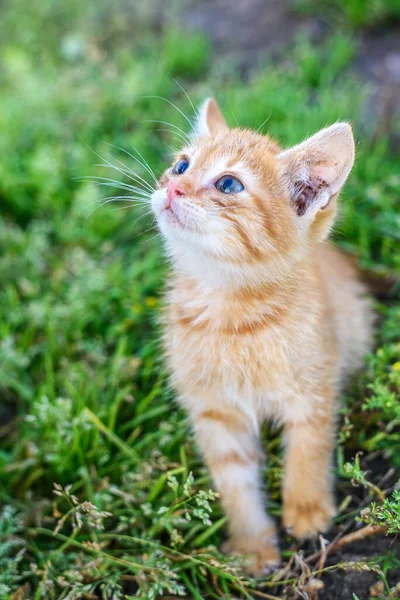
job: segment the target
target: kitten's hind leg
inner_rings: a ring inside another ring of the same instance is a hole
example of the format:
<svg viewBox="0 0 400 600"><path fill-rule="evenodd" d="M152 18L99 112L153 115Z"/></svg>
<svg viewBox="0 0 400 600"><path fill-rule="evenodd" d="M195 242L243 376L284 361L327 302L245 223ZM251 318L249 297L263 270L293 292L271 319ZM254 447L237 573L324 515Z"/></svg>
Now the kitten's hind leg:
<svg viewBox="0 0 400 600"><path fill-rule="evenodd" d="M264 575L278 566L280 559L277 543L275 526L265 511L263 495L260 488L260 462L262 457L259 446L258 433L254 429L247 416L240 411L227 406L224 410L210 409L198 412L192 420L197 439L219 493L222 505L227 515L230 538L223 549L231 553L249 556L249 572L256 576Z"/></svg>

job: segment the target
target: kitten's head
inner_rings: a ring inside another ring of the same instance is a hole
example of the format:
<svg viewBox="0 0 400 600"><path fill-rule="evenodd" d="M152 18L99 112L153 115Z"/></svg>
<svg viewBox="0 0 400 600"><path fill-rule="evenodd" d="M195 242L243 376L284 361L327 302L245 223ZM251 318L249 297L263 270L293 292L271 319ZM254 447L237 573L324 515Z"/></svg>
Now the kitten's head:
<svg viewBox="0 0 400 600"><path fill-rule="evenodd" d="M345 123L339 123L325 129L297 146L283 151L269 137L247 130L228 127L215 101L209 98L203 105L199 115L196 132L191 141L175 158L173 165L160 177L159 186L152 198L152 206L171 255L177 266L195 277L215 284L228 285L252 283L265 279L279 280L319 241L327 237L336 212L336 198L350 171L354 160L354 142L351 127Z"/></svg>

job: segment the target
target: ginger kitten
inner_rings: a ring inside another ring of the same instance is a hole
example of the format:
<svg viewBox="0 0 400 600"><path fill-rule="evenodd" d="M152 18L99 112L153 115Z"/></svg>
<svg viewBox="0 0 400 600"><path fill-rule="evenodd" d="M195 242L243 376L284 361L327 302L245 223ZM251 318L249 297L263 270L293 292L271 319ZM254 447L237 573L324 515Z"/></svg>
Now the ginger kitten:
<svg viewBox="0 0 400 600"><path fill-rule="evenodd" d="M230 526L226 551L252 556L251 572L259 576L279 564L276 529L265 509L265 499L260 488L260 465L262 458L259 429L266 418L284 425L285 471L283 486L283 525L299 539L327 529L335 512L332 475L332 453L334 448L338 390L345 377L361 366L363 357L371 345L372 310L348 258L325 242L335 217L338 195L354 163L354 142L351 127L345 123L333 124L292 149L283 150L267 136L243 129L229 129L214 99L204 102L191 144L183 148L172 167L163 174L151 201L173 265L167 299L168 305L164 323L164 341L173 382L186 409L198 443L219 493Z"/></svg>

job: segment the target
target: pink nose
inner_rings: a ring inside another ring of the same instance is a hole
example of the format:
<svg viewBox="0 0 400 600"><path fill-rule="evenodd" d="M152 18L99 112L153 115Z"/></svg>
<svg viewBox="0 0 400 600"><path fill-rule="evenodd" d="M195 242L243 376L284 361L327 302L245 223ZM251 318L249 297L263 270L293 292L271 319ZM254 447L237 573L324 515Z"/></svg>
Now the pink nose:
<svg viewBox="0 0 400 600"><path fill-rule="evenodd" d="M185 196L185 193L177 183L173 182L170 182L167 188L167 200L165 206L167 209L171 207L172 203L176 197L181 196Z"/></svg>

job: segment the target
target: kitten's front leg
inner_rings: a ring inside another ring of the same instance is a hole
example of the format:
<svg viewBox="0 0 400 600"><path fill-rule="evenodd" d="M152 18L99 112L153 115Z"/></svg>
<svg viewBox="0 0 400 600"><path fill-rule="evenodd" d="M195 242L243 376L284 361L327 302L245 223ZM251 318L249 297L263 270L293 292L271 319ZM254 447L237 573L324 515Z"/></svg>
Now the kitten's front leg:
<svg viewBox="0 0 400 600"><path fill-rule="evenodd" d="M327 530L335 513L335 502L333 494L332 455L334 447L335 429L335 420L333 415L326 413L303 422L289 422L285 425L284 434L286 448L285 461L285 471L283 489L283 523L287 530L298 538L306 538Z"/></svg>
<svg viewBox="0 0 400 600"><path fill-rule="evenodd" d="M258 576L265 574L279 565L280 560L276 536L275 526L264 510L264 499L260 489L260 464L261 456L257 433L246 415L236 409L227 407L223 409L205 409L191 416L198 443L207 463L216 486L219 492L222 505L227 515L230 538L224 549L230 553L252 556L248 571L252 574Z"/></svg>

